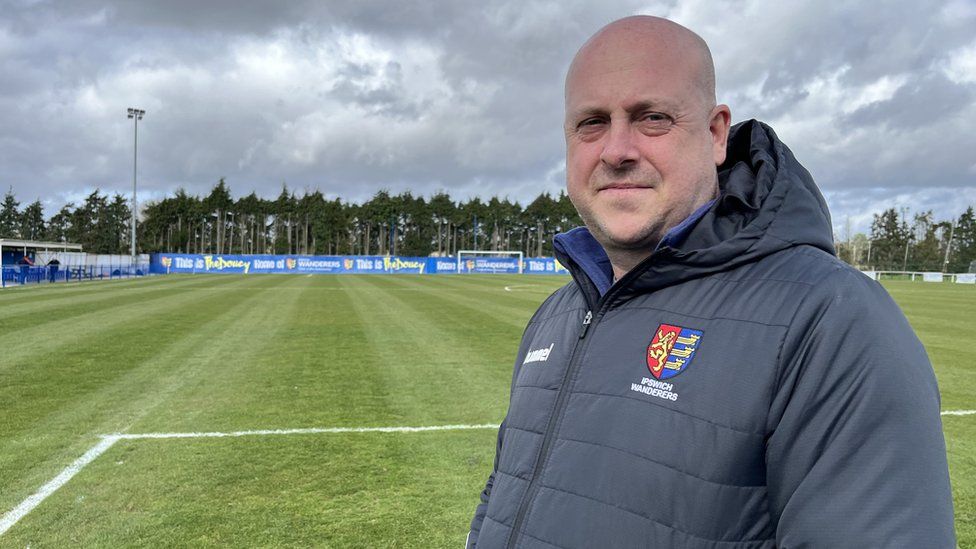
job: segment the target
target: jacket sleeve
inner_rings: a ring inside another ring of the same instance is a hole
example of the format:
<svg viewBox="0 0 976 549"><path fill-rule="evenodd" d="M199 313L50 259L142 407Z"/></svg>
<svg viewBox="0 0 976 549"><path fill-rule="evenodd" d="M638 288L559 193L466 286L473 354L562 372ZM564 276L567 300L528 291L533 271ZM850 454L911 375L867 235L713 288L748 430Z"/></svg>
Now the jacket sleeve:
<svg viewBox="0 0 976 549"><path fill-rule="evenodd" d="M480 502L476 509L465 544L466 549L475 549L480 531L485 518L496 474L498 470L499 458L501 454L507 419L507 414L499 428L496 444L496 449L493 468L487 480L485 487L480 496ZM560 291L556 291L547 298L534 314L527 324L522 336L514 364L510 390L510 402L515 389L523 358L528 351L528 346L531 340L535 324L540 315Z"/></svg>
<svg viewBox="0 0 976 549"><path fill-rule="evenodd" d="M923 347L900 310L880 285L857 272L841 270L825 278L803 301L782 343L779 382L773 395L767 429L767 482L773 518L777 521L776 546L782 548L908 547L955 548L952 503L945 444L940 417L940 398L933 370Z"/></svg>
<svg viewBox="0 0 976 549"><path fill-rule="evenodd" d="M480 496L480 502L477 507L470 528L466 541L465 549L474 549L476 546L481 527L484 520L490 498L491 492L498 466L498 461L504 436L505 426L504 420L499 428L496 445L496 450L493 468L487 480L485 487Z"/></svg>

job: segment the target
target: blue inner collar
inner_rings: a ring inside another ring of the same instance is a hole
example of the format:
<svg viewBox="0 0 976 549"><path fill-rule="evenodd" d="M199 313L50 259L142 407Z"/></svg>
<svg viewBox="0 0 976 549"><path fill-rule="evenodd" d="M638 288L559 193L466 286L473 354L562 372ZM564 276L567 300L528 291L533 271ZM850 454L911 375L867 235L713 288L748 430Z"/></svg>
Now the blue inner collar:
<svg viewBox="0 0 976 549"><path fill-rule="evenodd" d="M613 283L613 273L610 261L603 247L599 244L586 227L577 227L565 233L557 234L554 239L554 246L559 252L564 254L573 260L591 280L602 296L607 292ZM677 247L683 242L695 225L715 202L714 198L696 210L683 221L669 230L654 249L656 250L662 247Z"/></svg>

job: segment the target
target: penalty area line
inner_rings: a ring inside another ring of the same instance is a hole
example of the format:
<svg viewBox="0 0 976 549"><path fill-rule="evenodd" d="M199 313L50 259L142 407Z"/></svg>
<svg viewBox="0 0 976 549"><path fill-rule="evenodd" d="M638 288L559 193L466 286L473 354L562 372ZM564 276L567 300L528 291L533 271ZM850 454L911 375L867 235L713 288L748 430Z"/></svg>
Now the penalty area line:
<svg viewBox="0 0 976 549"><path fill-rule="evenodd" d="M55 492L86 466L106 451L120 439L116 435L102 436L99 442L34 493L28 497L12 510L0 518L0 536L36 507L49 496Z"/></svg>
<svg viewBox="0 0 976 549"><path fill-rule="evenodd" d="M348 427L306 428L232 431L228 432L187 432L153 433L115 434L109 436L127 440L150 439L195 438L212 438L303 434L346 433L394 432L405 433L435 431L469 430L480 429L497 429L499 424L477 424L473 425L404 426L384 427Z"/></svg>
<svg viewBox="0 0 976 549"><path fill-rule="evenodd" d="M458 424L454 425L372 427L341 427L250 430L223 432L182 432L160 433L117 433L100 436L100 441L12 510L0 517L0 537L3 534L81 471L85 467L105 452L120 440L238 437L256 436L340 433L406 433L487 429L497 429L499 424Z"/></svg>
<svg viewBox="0 0 976 549"><path fill-rule="evenodd" d="M532 290L535 288L540 288L541 286L537 284L518 284L516 285L508 285L504 286L504 291L509 292L514 292L527 291L539 294L540 290ZM546 291L545 289L540 291Z"/></svg>
<svg viewBox="0 0 976 549"><path fill-rule="evenodd" d="M3 534L81 471L85 467L109 449L120 440L208 438L339 433L405 433L489 429L497 429L499 424L459 424L455 425L368 427L341 427L250 430L220 432L120 433L101 435L100 441L12 510L0 517L0 536ZM941 412L941 416L967 416L976 415L976 410L947 410Z"/></svg>

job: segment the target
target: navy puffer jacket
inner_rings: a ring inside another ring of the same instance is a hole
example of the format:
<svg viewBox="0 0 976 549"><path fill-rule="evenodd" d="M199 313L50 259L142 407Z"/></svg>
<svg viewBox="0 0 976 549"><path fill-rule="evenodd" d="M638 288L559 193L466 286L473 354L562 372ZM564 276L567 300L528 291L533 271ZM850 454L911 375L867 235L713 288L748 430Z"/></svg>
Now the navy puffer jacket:
<svg viewBox="0 0 976 549"><path fill-rule="evenodd" d="M580 250L592 250L592 237L582 228L556 238L557 257L573 274L573 281L550 296L530 321L520 346L512 383L509 411L499 431L496 460L471 526L467 547L489 548L780 548L955 547L952 507L938 390L927 355L904 317L880 285L835 258L828 210L812 179L768 126L751 120L731 128L727 162L719 168L721 195L678 247L662 246L602 295L581 266Z"/></svg>

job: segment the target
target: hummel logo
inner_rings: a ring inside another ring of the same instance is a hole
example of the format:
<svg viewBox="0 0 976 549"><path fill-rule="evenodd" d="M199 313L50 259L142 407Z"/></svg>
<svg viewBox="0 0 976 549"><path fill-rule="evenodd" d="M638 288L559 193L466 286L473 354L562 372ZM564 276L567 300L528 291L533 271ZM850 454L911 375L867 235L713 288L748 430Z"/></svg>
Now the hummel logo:
<svg viewBox="0 0 976 549"><path fill-rule="evenodd" d="M534 362L543 362L547 360L554 346L554 343L547 348L543 348L529 351L524 359L523 364L526 364Z"/></svg>

